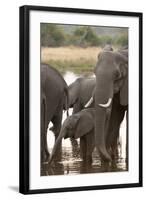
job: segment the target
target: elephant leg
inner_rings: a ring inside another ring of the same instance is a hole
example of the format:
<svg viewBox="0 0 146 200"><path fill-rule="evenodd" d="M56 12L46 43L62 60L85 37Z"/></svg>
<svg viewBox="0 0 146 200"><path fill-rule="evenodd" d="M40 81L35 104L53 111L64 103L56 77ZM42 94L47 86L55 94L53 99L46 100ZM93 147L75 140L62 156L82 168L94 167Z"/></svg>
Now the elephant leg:
<svg viewBox="0 0 146 200"><path fill-rule="evenodd" d="M126 159L127 169L128 171L129 163L129 159L128 146L128 111L127 109L126 116Z"/></svg>
<svg viewBox="0 0 146 200"><path fill-rule="evenodd" d="M94 139L93 130L92 132L87 134L86 136L85 134L86 142L86 163L89 165L93 164L92 163L92 155L94 148Z"/></svg>
<svg viewBox="0 0 146 200"><path fill-rule="evenodd" d="M119 154L119 147L118 142L119 138L120 124L120 122L118 126L118 123L114 124L117 126L115 127L113 127L109 135L111 136L111 137L108 142L108 148L110 152L112 159L112 160L116 160L114 159L117 158Z"/></svg>
<svg viewBox="0 0 146 200"><path fill-rule="evenodd" d="M41 163L43 163L44 162L46 158L45 149L45 135L44 131L42 132L41 133Z"/></svg>
<svg viewBox="0 0 146 200"><path fill-rule="evenodd" d="M73 152L75 152L75 156L77 151L78 153L78 143L76 139L72 138L70 138L71 143ZM79 102L78 100L74 105L73 107L73 111L72 114L79 113L77 112L81 111L82 108L80 103Z"/></svg>
<svg viewBox="0 0 146 200"><path fill-rule="evenodd" d="M59 111L57 116L56 114L51 121L52 121L53 125L53 130L55 138L55 142L56 141L61 129L62 115L62 111ZM62 155L62 147L61 149L62 144L61 141L57 148L55 155L56 160L60 160Z"/></svg>
<svg viewBox="0 0 146 200"><path fill-rule="evenodd" d="M115 136L113 139L113 140L110 147L111 149L111 154L112 160L116 160L114 159L118 158L119 154L119 148L118 141L119 135L118 137L119 133L119 130L115 130L115 132L114 130L112 134L116 135Z"/></svg>
<svg viewBox="0 0 146 200"><path fill-rule="evenodd" d="M112 133L116 136L113 138L113 149L114 147L113 151L116 157L117 156L119 155L118 151L119 153L119 141L120 143L119 139L120 131L120 126L124 118L125 114L125 110L122 106L119 110L119 115L117 119L117 125L114 131L116 133ZM121 145L120 146L121 148Z"/></svg>
<svg viewBox="0 0 146 200"><path fill-rule="evenodd" d="M79 154L79 150L80 152L79 147L77 140L71 137L70 139L72 148L73 156L73 157L77 157Z"/></svg>
<svg viewBox="0 0 146 200"><path fill-rule="evenodd" d="M42 164L45 159L45 141L44 143L45 139L44 141L45 133L45 107L44 100L42 100L41 105L41 139L40 137L41 141L41 162Z"/></svg>
<svg viewBox="0 0 146 200"><path fill-rule="evenodd" d="M41 110L41 163L48 159L50 155L48 150L47 141L47 129L48 125L47 121L48 123L47 116L47 111L45 99L43 101L42 99Z"/></svg>
<svg viewBox="0 0 146 200"><path fill-rule="evenodd" d="M70 138L71 143L73 148L74 149L78 148L78 143L76 139L72 138Z"/></svg>
<svg viewBox="0 0 146 200"><path fill-rule="evenodd" d="M56 114L54 116L51 121L52 121L53 125L53 127L51 127L52 132L53 131L55 138L55 142L59 134L61 129L62 115L62 110L60 111Z"/></svg>
<svg viewBox="0 0 146 200"><path fill-rule="evenodd" d="M47 138L47 129L46 127L44 138L44 142L45 146L44 144L45 148L45 153L46 157L45 159L47 162L50 156L48 149Z"/></svg>
<svg viewBox="0 0 146 200"><path fill-rule="evenodd" d="M86 140L84 136L80 138L80 155L84 162L86 161Z"/></svg>
<svg viewBox="0 0 146 200"><path fill-rule="evenodd" d="M72 149L72 150L75 154L76 156L76 152L77 153L79 149L77 140L73 138L70 138Z"/></svg>
<svg viewBox="0 0 146 200"><path fill-rule="evenodd" d="M109 151L112 157L112 159L115 159L116 155L117 157L118 149L118 141L119 137L120 125L124 118L125 111L123 107L117 104L115 104L113 103L110 119L109 123L109 127L108 127L106 143L108 151Z"/></svg>

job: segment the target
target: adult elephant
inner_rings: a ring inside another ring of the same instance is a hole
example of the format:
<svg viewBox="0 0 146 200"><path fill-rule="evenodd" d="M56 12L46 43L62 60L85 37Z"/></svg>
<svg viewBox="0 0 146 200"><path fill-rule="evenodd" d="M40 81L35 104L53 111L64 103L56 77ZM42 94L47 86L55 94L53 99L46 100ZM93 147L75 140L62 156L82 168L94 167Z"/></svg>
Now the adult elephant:
<svg viewBox="0 0 146 200"><path fill-rule="evenodd" d="M95 108L96 112L95 117L95 137L96 145L98 149L102 159L105 161L112 161L109 149L110 147L114 146L115 141L114 137L115 131L118 131L120 124L124 117L124 114L128 107L128 53L127 49L126 50L114 52L110 51L104 51L99 54L97 63L95 71L96 77L95 101Z"/></svg>
<svg viewBox="0 0 146 200"><path fill-rule="evenodd" d="M85 107L94 107L94 104L92 96L94 95L94 93L96 82L96 78L94 77L91 78L81 77L79 78L71 84L70 84L68 89L69 93L69 107L73 107L73 113L76 113L80 111ZM103 49L103 51L113 51L113 49L111 45L110 44L106 44ZM90 97L91 99L89 102Z"/></svg>
<svg viewBox="0 0 146 200"><path fill-rule="evenodd" d="M47 129L50 122L54 123L53 124L53 131L55 135L55 140L58 136L61 128L62 114L64 106L65 104L65 109L68 109L68 88L66 83L61 74L54 68L49 65L43 64L41 64L41 162L42 162L49 159L49 154L47 142Z"/></svg>
<svg viewBox="0 0 146 200"><path fill-rule="evenodd" d="M92 97L93 92L94 88L95 90L96 78L90 78L80 77L71 84L70 84L68 88L69 94L69 107L73 107L73 114L78 112L82 110L85 106L91 97ZM89 106L91 107L95 106L93 104Z"/></svg>

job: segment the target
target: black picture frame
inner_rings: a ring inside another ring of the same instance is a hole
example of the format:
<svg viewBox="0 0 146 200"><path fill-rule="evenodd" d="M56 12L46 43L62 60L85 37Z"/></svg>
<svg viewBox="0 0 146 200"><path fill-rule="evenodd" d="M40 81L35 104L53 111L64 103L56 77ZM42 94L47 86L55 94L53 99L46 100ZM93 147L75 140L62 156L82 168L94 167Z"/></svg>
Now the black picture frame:
<svg viewBox="0 0 146 200"><path fill-rule="evenodd" d="M134 12L113 11L101 10L80 9L70 8L56 7L34 6L27 6L29 5L20 7L19 17L20 19L19 24L20 42L19 40L20 46L20 91L19 89L20 95L20 118L19 151L20 158L19 167L20 171L19 176L19 189L20 193L26 194L43 193L61 192L76 191L90 190L107 189L124 188L135 187L141 187L143 182L142 169L142 142L143 144L142 137L142 23L143 17L142 13ZM106 185L89 186L73 187L64 188L38 189L31 190L29 187L29 176L30 178L29 169L29 148L30 150L29 143L29 130L30 126L29 115L30 104L29 99L30 94L29 65L30 56L29 51L29 44L30 40L29 35L30 28L29 30L30 15L29 15L32 10L38 11L53 12L51 11L59 12L76 13L93 14L97 14L117 16L138 17L139 21L139 182L137 183Z"/></svg>

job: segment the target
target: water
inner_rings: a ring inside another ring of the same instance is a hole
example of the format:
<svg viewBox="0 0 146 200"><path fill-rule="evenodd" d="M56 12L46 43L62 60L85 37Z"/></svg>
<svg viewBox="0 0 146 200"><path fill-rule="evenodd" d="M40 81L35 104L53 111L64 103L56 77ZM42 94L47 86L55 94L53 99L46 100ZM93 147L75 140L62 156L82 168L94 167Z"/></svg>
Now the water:
<svg viewBox="0 0 146 200"><path fill-rule="evenodd" d="M59 161L53 162L51 166L48 166L48 163L44 163L41 170L41 175L45 176L48 175L61 175L89 173L110 172L127 171L126 154L126 122L125 117L120 128L120 137L119 142L120 140L120 145L118 149L118 156L114 163L106 164L101 163L97 150L95 149L92 156L93 160L92 164L90 165L85 164L80 157L79 140L77 140L78 142L78 148L73 151L72 150L70 139L63 139L62 142L62 153L61 160ZM49 151L51 154L54 145L55 139L53 133L48 129L48 137L47 139L48 143ZM66 81L68 85L75 81L79 76L71 72L67 72L64 76L64 78ZM63 118L62 123L66 118L66 114L64 111L63 116ZM73 109L69 109L69 112L71 116L72 110ZM53 126L50 122L49 127Z"/></svg>

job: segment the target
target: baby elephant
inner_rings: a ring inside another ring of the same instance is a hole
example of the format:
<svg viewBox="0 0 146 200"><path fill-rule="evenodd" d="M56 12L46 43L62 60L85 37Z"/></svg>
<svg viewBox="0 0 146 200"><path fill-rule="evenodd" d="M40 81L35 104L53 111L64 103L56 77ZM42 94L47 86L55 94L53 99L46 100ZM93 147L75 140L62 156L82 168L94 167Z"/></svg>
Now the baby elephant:
<svg viewBox="0 0 146 200"><path fill-rule="evenodd" d="M50 157L49 164L51 163L55 155L55 153L59 144L60 144L62 139L70 138L74 138L75 139L80 138L80 148L81 156L84 162L91 163L92 163L92 153L94 149L95 146L94 141L95 141L94 136L94 126L95 112L94 108L89 108L81 111L70 116L65 120L63 124L59 135L56 141L54 146Z"/></svg>

